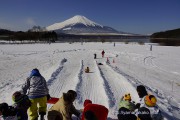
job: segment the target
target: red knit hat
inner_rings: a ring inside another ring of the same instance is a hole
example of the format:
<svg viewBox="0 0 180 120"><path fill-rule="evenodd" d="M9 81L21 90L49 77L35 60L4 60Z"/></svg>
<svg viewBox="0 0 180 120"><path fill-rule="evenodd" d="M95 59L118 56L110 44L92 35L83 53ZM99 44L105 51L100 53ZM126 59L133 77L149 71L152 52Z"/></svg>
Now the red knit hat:
<svg viewBox="0 0 180 120"><path fill-rule="evenodd" d="M87 98L84 102L84 107L89 104L92 104L92 101L88 99Z"/></svg>

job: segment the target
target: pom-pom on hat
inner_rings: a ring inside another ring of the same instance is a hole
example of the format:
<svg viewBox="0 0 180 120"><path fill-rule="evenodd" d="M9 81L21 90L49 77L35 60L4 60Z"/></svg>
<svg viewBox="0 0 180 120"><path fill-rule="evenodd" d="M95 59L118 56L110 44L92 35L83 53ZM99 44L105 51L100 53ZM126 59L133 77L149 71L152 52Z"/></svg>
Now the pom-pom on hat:
<svg viewBox="0 0 180 120"><path fill-rule="evenodd" d="M124 95L124 100L126 100L131 101L131 97L129 93Z"/></svg>
<svg viewBox="0 0 180 120"><path fill-rule="evenodd" d="M17 91L12 95L12 100L16 103L17 103L23 100L23 94L22 96L21 92Z"/></svg>
<svg viewBox="0 0 180 120"><path fill-rule="evenodd" d="M92 101L88 99L87 98L84 102L84 107L89 104L92 104Z"/></svg>
<svg viewBox="0 0 180 120"><path fill-rule="evenodd" d="M147 95L144 99L145 104L149 107L152 107L156 105L157 100L155 96L153 95Z"/></svg>

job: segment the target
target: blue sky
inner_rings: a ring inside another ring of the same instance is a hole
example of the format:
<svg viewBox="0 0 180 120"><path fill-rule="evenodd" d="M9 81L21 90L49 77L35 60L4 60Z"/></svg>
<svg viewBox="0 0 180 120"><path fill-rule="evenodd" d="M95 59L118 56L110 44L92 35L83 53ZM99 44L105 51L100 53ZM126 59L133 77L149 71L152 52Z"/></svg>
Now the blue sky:
<svg viewBox="0 0 180 120"><path fill-rule="evenodd" d="M95 22L100 24L112 27L120 31L135 33L144 34L150 34L155 32L173 29L180 28L180 0L1 0L0 5L0 28L8 29L17 31L21 30L26 31L31 28L35 25L38 25L44 27L48 26L54 23L61 22L72 17L76 15L82 15Z"/></svg>

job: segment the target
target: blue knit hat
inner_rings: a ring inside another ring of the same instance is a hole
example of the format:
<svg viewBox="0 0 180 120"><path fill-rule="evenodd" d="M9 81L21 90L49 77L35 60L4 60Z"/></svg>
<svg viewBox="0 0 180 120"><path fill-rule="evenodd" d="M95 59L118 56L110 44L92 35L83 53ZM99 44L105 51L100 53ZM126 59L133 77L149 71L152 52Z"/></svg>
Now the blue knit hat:
<svg viewBox="0 0 180 120"><path fill-rule="evenodd" d="M35 76L41 76L41 75L38 69L36 68L32 70L30 76L30 77Z"/></svg>

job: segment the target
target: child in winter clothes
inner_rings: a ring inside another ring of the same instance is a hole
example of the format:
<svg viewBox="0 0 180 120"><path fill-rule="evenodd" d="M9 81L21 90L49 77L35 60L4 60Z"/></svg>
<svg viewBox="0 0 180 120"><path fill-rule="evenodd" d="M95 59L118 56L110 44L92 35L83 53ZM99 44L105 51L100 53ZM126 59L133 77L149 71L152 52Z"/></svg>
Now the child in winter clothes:
<svg viewBox="0 0 180 120"><path fill-rule="evenodd" d="M140 109L140 107L144 107L150 110L150 115L151 113L152 120L163 120L163 118L161 112L156 104L157 101L154 95L148 95L146 90L144 86L143 85L139 85L138 87L137 85L137 91L140 98L140 102L139 105L137 105Z"/></svg>
<svg viewBox="0 0 180 120"><path fill-rule="evenodd" d="M63 93L62 97L60 98L58 102L57 102L49 109L48 114L48 120L72 120L72 114L77 115L75 116L80 117L80 111L75 108L73 104L74 101L77 95L77 93L75 91L71 90L70 89L67 93Z"/></svg>
<svg viewBox="0 0 180 120"><path fill-rule="evenodd" d="M15 102L13 106L13 107L17 109L18 113L17 114L18 120L28 120L28 118L27 111L30 106L31 106L31 102L28 97L29 96L21 94L18 90L17 92L15 92L12 96L13 101Z"/></svg>
<svg viewBox="0 0 180 120"><path fill-rule="evenodd" d="M84 108L82 113L81 120L107 120L108 110L105 106L97 104L93 104L91 100L87 99L84 101ZM90 115L94 116L92 117L88 116Z"/></svg>
<svg viewBox="0 0 180 120"><path fill-rule="evenodd" d="M126 94L120 99L119 108L123 107L129 109L130 111L134 111L135 109L135 105L132 101L131 103L131 98L130 94Z"/></svg>
<svg viewBox="0 0 180 120"><path fill-rule="evenodd" d="M100 53L102 54L102 59L104 57L105 51L104 50Z"/></svg>
<svg viewBox="0 0 180 120"><path fill-rule="evenodd" d="M1 103L0 106L0 117L1 115L3 119L6 120L21 120L17 118L17 113L18 113L17 109L13 108L15 107L10 106L6 103Z"/></svg>
<svg viewBox="0 0 180 120"><path fill-rule="evenodd" d="M39 114L42 120L43 118L44 120L44 115L46 114L47 104L46 106L47 101L47 97L51 97L49 95L49 91L47 87L45 78L41 75L38 69L33 69L31 72L30 77L28 77L25 83L22 87L22 92L23 94L27 94L31 102L32 103L30 108L29 108L28 112L30 119L31 120L37 120L38 118L38 112ZM39 105L37 108L38 103ZM28 90L28 94L27 92Z"/></svg>

